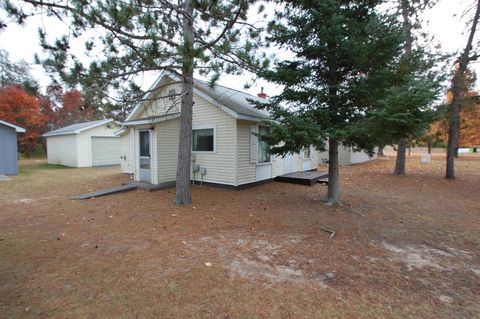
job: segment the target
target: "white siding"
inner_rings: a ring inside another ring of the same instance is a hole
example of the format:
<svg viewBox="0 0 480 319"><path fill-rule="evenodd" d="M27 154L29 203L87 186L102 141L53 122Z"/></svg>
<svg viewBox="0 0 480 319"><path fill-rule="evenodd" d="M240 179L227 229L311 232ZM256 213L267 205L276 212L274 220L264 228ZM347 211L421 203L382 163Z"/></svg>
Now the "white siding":
<svg viewBox="0 0 480 319"><path fill-rule="evenodd" d="M58 164L67 166L76 167L77 165L77 136L72 134L73 135L64 135L47 137L47 156L49 164Z"/></svg>
<svg viewBox="0 0 480 319"><path fill-rule="evenodd" d="M251 147L250 146L250 126L252 122L241 121L237 121L237 165L236 169L237 173L237 185L240 185L255 182L256 180L256 163L251 163L250 158Z"/></svg>
<svg viewBox="0 0 480 319"><path fill-rule="evenodd" d="M207 174L203 177L203 181L231 185L236 185L236 172L235 168L236 156L236 140L237 136L236 129L236 120L225 112L196 95L194 95L194 99L195 103L193 109L193 126L215 126L215 152L193 152L195 155L195 164L199 165L207 169ZM197 175L197 180L201 177Z"/></svg>
<svg viewBox="0 0 480 319"><path fill-rule="evenodd" d="M236 184L236 172L235 168L236 156L236 120L226 113L197 95L195 93L194 98L195 103L193 107L193 126L210 126L215 127L215 152L193 152L196 164L207 169L207 174L203 176L203 181L208 182L232 185ZM179 130L180 120L176 119L156 124L154 136L154 144L152 158L152 168L154 173L152 182L159 183L174 181L176 177L176 167L177 163ZM164 99L146 105L144 110L138 118L161 115L175 103L179 106L178 98L175 102L168 99ZM180 94L180 85L174 85L159 90L158 96L164 96L168 94L168 90L175 88L176 92ZM137 147L135 142L133 146L134 154L134 158L135 176L138 176L138 169L136 161ZM192 171L192 178L200 179L200 174L194 176Z"/></svg>
<svg viewBox="0 0 480 319"><path fill-rule="evenodd" d="M154 100L144 103L142 109L143 109L138 118L143 118L155 116L159 116L173 113L180 112L180 103L181 97L177 96L173 99L168 98L164 98L156 99L157 97L166 97L171 89L175 90L176 94L181 94L181 84L172 84L170 85L166 85L159 90L152 98L156 100ZM175 83L170 80L169 83Z"/></svg>
<svg viewBox="0 0 480 319"><path fill-rule="evenodd" d="M156 134L156 140L154 140L154 144L156 144L157 151L157 173L156 177L157 183L162 183L174 181L176 180L176 172L178 156L178 152L180 121L179 119L158 123L155 128Z"/></svg>
<svg viewBox="0 0 480 319"><path fill-rule="evenodd" d="M283 157L274 155L272 155L272 178L279 176L284 174L284 168L283 161Z"/></svg>
<svg viewBox="0 0 480 319"><path fill-rule="evenodd" d="M351 148L340 145L339 148L339 164L342 165L347 165L359 163L375 159L378 156L374 155L371 159L368 155L368 154L362 151L358 152L353 151ZM328 151L324 152L319 153L319 163L321 163L323 159L328 160Z"/></svg>
<svg viewBox="0 0 480 319"><path fill-rule="evenodd" d="M122 172L127 174L131 174L134 172L133 163L133 141L132 143L133 137L133 130L129 130L129 131L120 136L121 144L121 151L120 155L122 158L121 162L121 166Z"/></svg>
<svg viewBox="0 0 480 319"><path fill-rule="evenodd" d="M360 163L375 159L377 157L376 154L372 157L368 157L370 156L365 152L361 151L359 152L351 151L350 156L350 163L353 164Z"/></svg>

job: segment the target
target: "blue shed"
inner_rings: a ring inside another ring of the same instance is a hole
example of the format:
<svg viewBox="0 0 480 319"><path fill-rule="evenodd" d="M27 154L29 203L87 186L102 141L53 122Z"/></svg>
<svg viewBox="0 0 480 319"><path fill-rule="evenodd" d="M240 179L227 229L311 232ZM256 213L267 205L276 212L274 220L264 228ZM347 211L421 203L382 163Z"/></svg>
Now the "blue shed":
<svg viewBox="0 0 480 319"><path fill-rule="evenodd" d="M25 133L25 129L7 122L0 120L0 175L18 175L18 164L17 141L17 133Z"/></svg>

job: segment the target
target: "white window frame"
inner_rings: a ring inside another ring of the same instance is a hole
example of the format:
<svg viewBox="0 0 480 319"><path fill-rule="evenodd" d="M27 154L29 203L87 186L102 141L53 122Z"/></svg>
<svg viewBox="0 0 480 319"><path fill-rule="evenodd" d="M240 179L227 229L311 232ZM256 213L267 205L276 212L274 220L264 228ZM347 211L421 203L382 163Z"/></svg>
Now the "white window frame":
<svg viewBox="0 0 480 319"><path fill-rule="evenodd" d="M259 137L257 137L257 151L256 158L257 156L256 165L268 165L272 164L272 157L273 157L271 153L270 154L270 161L264 162L259 162L259 158L258 154L260 147L260 142L261 142ZM261 127L268 128L267 126L262 125L258 125L257 128L257 134L259 134L260 130Z"/></svg>
<svg viewBox="0 0 480 319"><path fill-rule="evenodd" d="M192 141L191 150L192 154L213 154L217 153L216 136L217 136L216 131L216 125L205 124L203 125L192 125ZM193 131L196 130L201 130L204 129L213 129L213 151L193 151Z"/></svg>

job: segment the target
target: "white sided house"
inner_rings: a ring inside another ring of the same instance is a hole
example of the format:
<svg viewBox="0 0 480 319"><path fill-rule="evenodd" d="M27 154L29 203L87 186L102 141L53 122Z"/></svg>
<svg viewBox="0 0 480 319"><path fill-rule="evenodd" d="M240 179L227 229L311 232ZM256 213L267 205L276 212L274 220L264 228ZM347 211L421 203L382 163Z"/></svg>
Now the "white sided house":
<svg viewBox="0 0 480 319"><path fill-rule="evenodd" d="M246 99L251 99L262 102L264 99L219 85L211 87L204 81L194 80L194 87L192 159L191 176L192 180L237 187L275 178L280 175L300 171L316 169L319 163L319 153L312 148L301 153L282 157L268 154L268 145L257 138L256 133L266 129L262 124L263 120L268 119L268 113L254 108ZM146 102L138 105L129 115L123 125L123 129L117 132L122 142L122 172L134 174L134 180L157 184L175 183L179 140L180 118L180 101L181 85L177 76L165 72L156 82L145 97Z"/></svg>
<svg viewBox="0 0 480 319"><path fill-rule="evenodd" d="M120 138L114 134L118 129L120 125L112 119L101 120L74 124L44 134L47 144L47 156L49 164L56 164L74 167L85 167L111 165L117 165L121 163L121 149Z"/></svg>
<svg viewBox="0 0 480 319"><path fill-rule="evenodd" d="M339 161L339 165L348 165L361 163L372 160L377 158L376 149L374 154L370 157L365 151L355 151L352 147L348 147L340 145L338 151ZM328 152L322 152L319 154L320 162L323 163L327 163L329 157ZM327 146L328 149L328 143Z"/></svg>

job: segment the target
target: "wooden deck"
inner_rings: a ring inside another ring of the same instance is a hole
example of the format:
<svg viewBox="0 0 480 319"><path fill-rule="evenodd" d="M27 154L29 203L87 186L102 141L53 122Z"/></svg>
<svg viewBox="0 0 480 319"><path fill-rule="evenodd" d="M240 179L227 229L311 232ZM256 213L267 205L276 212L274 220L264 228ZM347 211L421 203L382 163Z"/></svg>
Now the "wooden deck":
<svg viewBox="0 0 480 319"><path fill-rule="evenodd" d="M318 183L328 184L328 173L315 170L311 171L297 172L286 174L276 177L276 181L291 183L311 186Z"/></svg>

